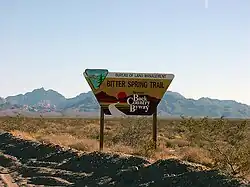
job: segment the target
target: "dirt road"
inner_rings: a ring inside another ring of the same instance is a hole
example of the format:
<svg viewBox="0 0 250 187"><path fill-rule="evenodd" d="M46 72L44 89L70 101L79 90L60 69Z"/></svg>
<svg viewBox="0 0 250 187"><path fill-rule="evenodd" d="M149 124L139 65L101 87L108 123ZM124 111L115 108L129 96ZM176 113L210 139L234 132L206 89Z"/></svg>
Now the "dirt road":
<svg viewBox="0 0 250 187"><path fill-rule="evenodd" d="M94 187L100 186L103 187L109 186L130 187L169 187L196 187L200 186L205 187L225 187L250 186L241 184L237 181L223 175L216 171L208 171L199 165L187 163L172 159L168 160L160 160L154 163L138 157L126 156L120 156L116 154L100 153L96 152L81 154L72 150L66 150L60 146L47 145L35 142L19 139L8 133L0 133L0 187L6 185L15 187L17 186L65 186Z"/></svg>

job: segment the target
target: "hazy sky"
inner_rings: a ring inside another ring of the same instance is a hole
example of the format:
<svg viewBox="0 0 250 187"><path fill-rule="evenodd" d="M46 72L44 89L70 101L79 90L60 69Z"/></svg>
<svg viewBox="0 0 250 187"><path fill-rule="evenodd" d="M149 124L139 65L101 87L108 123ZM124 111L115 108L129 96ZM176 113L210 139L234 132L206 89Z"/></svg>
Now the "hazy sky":
<svg viewBox="0 0 250 187"><path fill-rule="evenodd" d="M58 91L67 97L72 97L90 90L82 74L86 68L106 68L112 71L152 72L173 72L176 76L169 90L176 91L189 98L211 97L221 99L231 99L250 104L250 0L206 0L181 0L70 0L0 0L0 61L1 69L0 96L4 97L29 91L41 87Z"/></svg>

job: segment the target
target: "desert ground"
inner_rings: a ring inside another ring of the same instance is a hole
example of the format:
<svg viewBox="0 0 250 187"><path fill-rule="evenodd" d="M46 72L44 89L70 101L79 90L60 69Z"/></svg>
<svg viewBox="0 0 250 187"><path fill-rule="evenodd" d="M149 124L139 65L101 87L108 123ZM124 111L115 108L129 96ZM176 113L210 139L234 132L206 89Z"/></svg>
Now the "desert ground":
<svg viewBox="0 0 250 187"><path fill-rule="evenodd" d="M206 118L200 119L185 118L181 119L158 119L157 149L155 151L152 139L152 122L150 118L109 118L105 120L104 141L104 152L99 152L99 119L73 118L30 118L22 116L14 117L0 117L0 186L109 186L145 186L166 187L208 186L225 187L250 186L250 120L226 119L210 119Z"/></svg>

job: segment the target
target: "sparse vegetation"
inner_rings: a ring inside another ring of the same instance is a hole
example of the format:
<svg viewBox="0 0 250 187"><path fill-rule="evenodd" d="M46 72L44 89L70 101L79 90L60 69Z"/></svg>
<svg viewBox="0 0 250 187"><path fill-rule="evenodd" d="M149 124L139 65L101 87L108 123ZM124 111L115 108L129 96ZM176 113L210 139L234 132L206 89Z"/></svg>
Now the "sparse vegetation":
<svg viewBox="0 0 250 187"><path fill-rule="evenodd" d="M167 158L178 158L184 160L202 164L210 168L221 170L235 176L248 178L250 174L250 121L244 120L208 119L209 118L197 119L187 118L168 120L158 120L158 142L157 150L154 150L152 139L152 122L150 118L126 118L122 119L106 119L105 124L104 151L119 152L147 157L153 160ZM0 118L0 130L8 131L16 136L20 136L26 139L30 139L47 143L52 143L61 145L84 151L94 151L98 150L99 144L99 119L69 119L63 118L59 119L53 118L27 118L19 115L16 117L6 117Z"/></svg>

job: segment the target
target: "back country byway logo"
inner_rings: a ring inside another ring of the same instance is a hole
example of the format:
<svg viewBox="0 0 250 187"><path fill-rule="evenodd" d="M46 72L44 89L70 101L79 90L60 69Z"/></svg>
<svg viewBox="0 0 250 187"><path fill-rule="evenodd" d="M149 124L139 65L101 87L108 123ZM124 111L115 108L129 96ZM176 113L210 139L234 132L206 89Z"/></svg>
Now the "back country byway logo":
<svg viewBox="0 0 250 187"><path fill-rule="evenodd" d="M150 105L150 101L148 101L146 96L142 96L142 97L137 94L133 94L132 96L127 98L127 103L130 107L130 112L135 112L139 110L140 111L144 111L146 113L148 112Z"/></svg>

